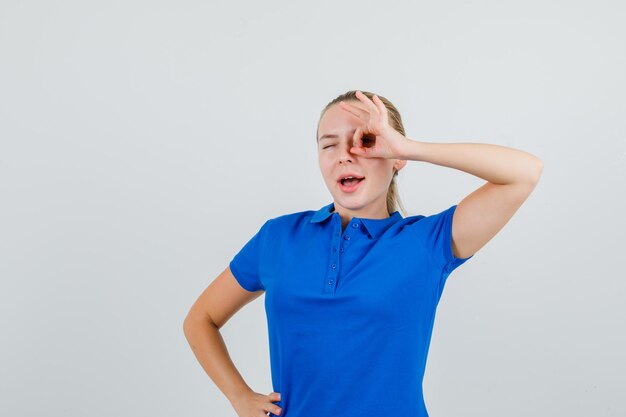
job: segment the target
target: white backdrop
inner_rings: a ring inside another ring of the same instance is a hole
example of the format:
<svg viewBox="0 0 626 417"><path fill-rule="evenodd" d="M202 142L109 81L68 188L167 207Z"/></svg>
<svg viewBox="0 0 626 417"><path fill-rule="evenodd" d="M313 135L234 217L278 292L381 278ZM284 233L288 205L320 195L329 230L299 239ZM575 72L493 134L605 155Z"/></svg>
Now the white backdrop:
<svg viewBox="0 0 626 417"><path fill-rule="evenodd" d="M409 139L434 142L484 142L519 148L537 155L546 164L538 187L503 230L449 279L439 306L423 385L430 417L624 416L626 407L618 398L626 384L625 275L622 269L626 170L626 32L624 3L617 1L537 1L351 2L103 1L0 1L0 8L0 364L0 416L237 416L227 400L202 370L183 336L182 323L193 301L268 218L303 210L316 210L332 201L318 168L314 129L325 103L347 90L362 89L385 96L400 109ZM399 191L409 214L434 214L458 202L485 181L457 170L411 160L399 176ZM249 385L262 394L272 392L263 295L237 314L221 329L233 360Z"/></svg>

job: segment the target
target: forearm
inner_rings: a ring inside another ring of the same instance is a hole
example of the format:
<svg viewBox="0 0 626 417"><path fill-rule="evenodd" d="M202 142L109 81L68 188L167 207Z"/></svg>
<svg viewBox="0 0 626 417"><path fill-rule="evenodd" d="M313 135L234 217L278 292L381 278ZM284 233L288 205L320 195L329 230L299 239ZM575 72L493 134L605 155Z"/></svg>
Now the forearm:
<svg viewBox="0 0 626 417"><path fill-rule="evenodd" d="M420 142L409 139L403 151L402 159L426 162L457 169L479 177L487 181L498 184L508 184L520 182L536 182L541 174L543 163L539 158L527 152L494 144L472 143L442 143Z"/></svg>
<svg viewBox="0 0 626 417"><path fill-rule="evenodd" d="M252 390L244 380L232 361L219 329L210 322L199 318L188 317L184 323L184 334L194 354L204 370L226 397L232 404L233 399L243 392Z"/></svg>

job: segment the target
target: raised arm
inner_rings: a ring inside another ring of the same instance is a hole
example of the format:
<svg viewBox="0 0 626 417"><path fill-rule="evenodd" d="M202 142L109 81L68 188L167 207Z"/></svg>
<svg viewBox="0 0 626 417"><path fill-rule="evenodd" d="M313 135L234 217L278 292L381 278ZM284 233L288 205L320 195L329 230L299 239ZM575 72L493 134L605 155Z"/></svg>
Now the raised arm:
<svg viewBox="0 0 626 417"><path fill-rule="evenodd" d="M405 145L402 159L427 162L460 170L484 179L487 183L474 190L459 202L453 217L452 228L452 247L454 256L464 258L473 255L498 233L528 197L538 183L543 170L543 162L532 154L519 150L498 145L478 143L434 143L409 140Z"/></svg>
<svg viewBox="0 0 626 417"><path fill-rule="evenodd" d="M361 119L363 123L354 133L354 146L350 152L362 157L373 157L427 162L460 170L484 179L487 183L475 190L458 203L453 217L452 228L452 248L455 256L463 258L471 256L488 242L509 220L534 189L543 171L543 162L532 154L519 150L498 145L478 143L435 143L415 141L404 136L390 125L388 112L383 102L375 94L372 101L360 91L355 94L364 107L345 102L340 103L342 108ZM363 141L367 134L370 139L374 135L374 141L368 141L368 147Z"/></svg>

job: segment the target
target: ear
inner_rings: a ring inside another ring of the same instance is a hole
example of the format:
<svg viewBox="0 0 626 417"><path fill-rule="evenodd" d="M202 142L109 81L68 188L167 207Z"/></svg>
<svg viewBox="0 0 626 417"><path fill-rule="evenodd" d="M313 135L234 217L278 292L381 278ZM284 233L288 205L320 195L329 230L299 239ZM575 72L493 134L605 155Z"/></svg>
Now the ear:
<svg viewBox="0 0 626 417"><path fill-rule="evenodd" d="M395 161L393 166L396 171L400 171L407 163L407 160L401 160L399 159Z"/></svg>

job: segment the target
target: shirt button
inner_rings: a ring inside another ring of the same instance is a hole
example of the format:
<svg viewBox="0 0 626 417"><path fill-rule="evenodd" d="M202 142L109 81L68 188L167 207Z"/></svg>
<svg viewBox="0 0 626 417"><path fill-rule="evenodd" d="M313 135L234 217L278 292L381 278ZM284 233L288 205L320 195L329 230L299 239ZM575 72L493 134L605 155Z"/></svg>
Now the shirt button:
<svg viewBox="0 0 626 417"><path fill-rule="evenodd" d="M331 264L331 268L334 269L336 268L336 264L332 263L334 264Z"/></svg>
<svg viewBox="0 0 626 417"><path fill-rule="evenodd" d="M344 238L346 240L350 240L350 236L349 235L345 235Z"/></svg>
<svg viewBox="0 0 626 417"><path fill-rule="evenodd" d="M357 223L353 223L352 226L354 228L358 228L359 226L359 224Z"/></svg>
<svg viewBox="0 0 626 417"><path fill-rule="evenodd" d="M344 248L342 246L340 249L340 252L344 253L342 252L344 252Z"/></svg>
<svg viewBox="0 0 626 417"><path fill-rule="evenodd" d="M333 279L329 279L328 282L329 285L331 285L335 282L334 281Z"/></svg>

